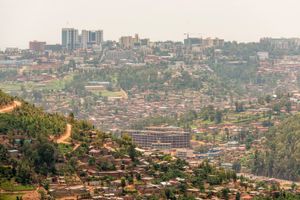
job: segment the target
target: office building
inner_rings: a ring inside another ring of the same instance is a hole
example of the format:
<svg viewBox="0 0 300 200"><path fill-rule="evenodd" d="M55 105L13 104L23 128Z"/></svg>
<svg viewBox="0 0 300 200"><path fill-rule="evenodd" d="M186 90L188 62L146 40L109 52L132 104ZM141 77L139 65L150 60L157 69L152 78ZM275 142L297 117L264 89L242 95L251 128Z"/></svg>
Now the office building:
<svg viewBox="0 0 300 200"><path fill-rule="evenodd" d="M126 49L130 49L134 47L134 45L140 42L138 34L134 34L136 35L134 37L130 36L123 36L119 39L119 43L121 47L122 48Z"/></svg>
<svg viewBox="0 0 300 200"><path fill-rule="evenodd" d="M43 52L45 49L46 42L34 41L30 41L29 44L29 49L36 52Z"/></svg>
<svg viewBox="0 0 300 200"><path fill-rule="evenodd" d="M189 148L190 146L190 142L191 136L190 132L187 132L177 127L148 127L144 130L126 130L122 131L122 135L127 134L131 137L134 143L143 148L156 148L160 149L171 148Z"/></svg>
<svg viewBox="0 0 300 200"><path fill-rule="evenodd" d="M79 41L78 30L73 28L63 28L62 31L62 46L63 48L71 51L77 49L79 46Z"/></svg>
<svg viewBox="0 0 300 200"><path fill-rule="evenodd" d="M213 46L218 47L223 47L224 45L224 39L215 38L214 40L213 38Z"/></svg>
<svg viewBox="0 0 300 200"><path fill-rule="evenodd" d="M103 31L101 30L92 31L90 30L82 30L81 39L81 48L85 49L89 48L93 48L93 46L101 46L101 45L103 42Z"/></svg>
<svg viewBox="0 0 300 200"><path fill-rule="evenodd" d="M189 37L185 39L184 40L184 45L186 46L201 45L202 45L203 41L202 42L202 38L193 38Z"/></svg>
<svg viewBox="0 0 300 200"><path fill-rule="evenodd" d="M224 46L224 41L223 39L215 38L214 39L210 38L204 38L206 39L200 38L193 38L189 37L185 39L184 40L184 45L189 47L193 46L210 47L220 47Z"/></svg>
<svg viewBox="0 0 300 200"><path fill-rule="evenodd" d="M288 49L292 48L297 49L300 47L300 38L261 38L260 41L260 45L261 45L265 47L279 49Z"/></svg>

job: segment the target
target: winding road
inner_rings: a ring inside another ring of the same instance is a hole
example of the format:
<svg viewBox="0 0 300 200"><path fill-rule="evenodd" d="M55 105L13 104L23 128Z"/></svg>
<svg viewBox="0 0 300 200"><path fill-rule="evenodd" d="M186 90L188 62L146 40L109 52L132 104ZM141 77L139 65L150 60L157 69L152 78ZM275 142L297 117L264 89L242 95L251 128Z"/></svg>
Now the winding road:
<svg viewBox="0 0 300 200"><path fill-rule="evenodd" d="M71 124L67 124L66 127L65 133L59 137L56 141L56 143L61 144L70 144L72 143L68 141L71 136L72 130L72 126ZM79 143L75 144L75 145L71 151L72 152L74 152L79 146L80 148L81 143Z"/></svg>
<svg viewBox="0 0 300 200"><path fill-rule="evenodd" d="M2 108L0 108L0 113L8 113L12 111L16 108L21 106L23 104L19 101L13 101L13 103Z"/></svg>
<svg viewBox="0 0 300 200"><path fill-rule="evenodd" d="M56 142L59 144L69 144L71 143L67 141L71 136L72 128L71 124L67 124L66 127L65 133L60 136L57 140Z"/></svg>

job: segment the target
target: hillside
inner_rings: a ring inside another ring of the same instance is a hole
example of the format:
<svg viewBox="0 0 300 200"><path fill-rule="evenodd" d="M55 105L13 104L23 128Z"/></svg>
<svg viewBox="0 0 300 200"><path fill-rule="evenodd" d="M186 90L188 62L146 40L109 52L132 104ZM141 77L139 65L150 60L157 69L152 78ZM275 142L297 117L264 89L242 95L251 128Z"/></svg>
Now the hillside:
<svg viewBox="0 0 300 200"><path fill-rule="evenodd" d="M261 175L265 175L271 177L276 177L296 181L300 181L300 129L300 114L293 116L288 118L279 125L271 129L267 135L266 140L266 148L264 151L256 152L254 159L253 167L252 171L256 174Z"/></svg>
<svg viewBox="0 0 300 200"><path fill-rule="evenodd" d="M1 98L0 105L0 110L4 109L6 106L10 105L14 102L14 98L1 91L0 92L0 100Z"/></svg>
<svg viewBox="0 0 300 200"><path fill-rule="evenodd" d="M32 195L38 191L41 198L46 199L54 199L75 198L88 199L92 198L107 199L115 198L128 199L196 199L196 197L206 199L220 198L225 199L244 199L250 194L257 199L264 199L264 196L274 196L284 200L286 196L292 199L299 199L298 195L285 191L279 191L279 185L272 183L259 183L241 176L237 177L236 173L230 170L214 166L206 160L193 167L183 160L154 151L146 151L136 148L129 137L125 136L118 138L94 129L88 122L75 120L72 113L67 117L57 114L45 113L40 109L23 101L19 100L23 104L8 113L0 114L0 199L14 198L19 195L24 197ZM258 190L258 186L264 187L264 190Z"/></svg>

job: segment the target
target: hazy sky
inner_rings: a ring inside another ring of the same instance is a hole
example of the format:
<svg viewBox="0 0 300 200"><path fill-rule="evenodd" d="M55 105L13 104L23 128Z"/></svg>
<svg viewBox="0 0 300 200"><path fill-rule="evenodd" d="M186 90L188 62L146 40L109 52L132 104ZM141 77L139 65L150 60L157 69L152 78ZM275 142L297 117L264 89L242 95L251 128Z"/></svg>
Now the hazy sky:
<svg viewBox="0 0 300 200"><path fill-rule="evenodd" d="M45 41L48 43L61 43L61 27L74 27L80 29L104 29L104 40L111 39L116 40L122 35L132 35L137 32L142 37L146 37L152 40L183 40L185 32L195 33L195 36L212 37L224 38L226 40L249 41L258 41L260 37L270 36L273 37L300 37L300 0L0 0L0 49L16 46L23 48L28 48L28 41L33 40Z"/></svg>

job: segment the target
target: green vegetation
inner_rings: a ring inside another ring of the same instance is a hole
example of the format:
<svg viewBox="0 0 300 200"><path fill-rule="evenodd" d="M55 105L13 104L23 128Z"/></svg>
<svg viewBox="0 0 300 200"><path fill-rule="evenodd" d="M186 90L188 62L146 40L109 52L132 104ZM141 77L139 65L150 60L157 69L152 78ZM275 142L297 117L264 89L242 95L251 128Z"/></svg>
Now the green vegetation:
<svg viewBox="0 0 300 200"><path fill-rule="evenodd" d="M11 181L4 181L0 184L0 188L6 191L30 191L35 189L36 188L31 185L22 185L14 183Z"/></svg>
<svg viewBox="0 0 300 200"><path fill-rule="evenodd" d="M65 155L64 154L71 152L72 148L69 144L58 144L58 150L61 154Z"/></svg>
<svg viewBox="0 0 300 200"><path fill-rule="evenodd" d="M42 111L42 110L31 105L26 102L22 101L22 105L11 112L0 114L0 134L8 139L9 145L5 144L0 144L0 172L1 188L10 191L16 191L32 189L31 185L40 182L43 178L49 174L55 174L56 172L55 164L57 161L59 153L56 145L49 141L49 136L58 136L65 131L67 120L68 119L58 114L49 114ZM8 146L10 150L12 145L16 150L17 148L18 157L12 156L8 153ZM0 101L3 104L12 98L9 97L1 92Z"/></svg>
<svg viewBox="0 0 300 200"><path fill-rule="evenodd" d="M58 114L52 114L44 113L41 108L37 108L25 102L22 102L22 107L16 108L13 112L9 113L1 114L0 117L0 133L7 135L13 135L18 134L25 135L28 137L38 138L41 135L46 136L55 135L59 135L64 132L66 124L66 119L62 116Z"/></svg>
<svg viewBox="0 0 300 200"><path fill-rule="evenodd" d="M254 156L252 168L252 172L259 175L263 175L298 181L300 178L300 160L299 162L300 154L300 137L299 133L300 127L300 114L292 116L283 121L280 125L272 128L267 135L267 140L264 152L260 152L256 151Z"/></svg>
<svg viewBox="0 0 300 200"><path fill-rule="evenodd" d="M0 70L0 81L4 81L15 77L17 74L17 70L15 69L7 69L3 70Z"/></svg>
<svg viewBox="0 0 300 200"><path fill-rule="evenodd" d="M14 98L6 94L0 90L0 108L9 104L13 102Z"/></svg>
<svg viewBox="0 0 300 200"><path fill-rule="evenodd" d="M75 76L74 75L73 81L66 85L66 89L75 91L79 94L83 94L84 88L88 81L108 81L116 88L121 88L127 91L133 89L137 89L141 91L150 90L156 91L161 90L161 91L174 90L183 90L187 89L198 90L202 89L211 95L213 90L223 95L229 88L223 85L215 75L208 71L196 70L192 68L186 69L175 70L172 68L164 65L162 66L135 67L135 68L125 66L121 68L100 69L100 70L88 72L89 71L83 71Z"/></svg>
<svg viewBox="0 0 300 200"><path fill-rule="evenodd" d="M6 194L1 194L0 192L0 200L15 200L19 198L20 199L24 193L20 193Z"/></svg>

